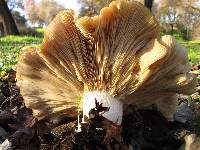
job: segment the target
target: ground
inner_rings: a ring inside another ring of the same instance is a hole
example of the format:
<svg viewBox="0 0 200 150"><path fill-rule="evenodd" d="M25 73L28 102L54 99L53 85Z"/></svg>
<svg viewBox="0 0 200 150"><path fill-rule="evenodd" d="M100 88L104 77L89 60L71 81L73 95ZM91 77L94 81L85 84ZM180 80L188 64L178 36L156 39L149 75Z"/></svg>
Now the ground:
<svg viewBox="0 0 200 150"><path fill-rule="evenodd" d="M89 119L88 123L82 124L82 132L76 132L77 128L77 118L61 118L56 124L48 121L37 121L37 119L32 116L32 112L30 109L26 108L23 102L23 97L19 94L19 89L16 85L15 76L15 70L10 70L1 80L0 111L0 143L7 139L12 142L12 149L21 150L31 149L32 150L53 150L57 149L62 150L76 150L80 149L92 150L96 149L103 150L125 150L131 147L135 150L146 150L144 149L153 150L176 150L184 144L184 138L187 134L196 133L194 120L187 120L184 124L176 121L172 122L167 121L153 106L151 110L135 110L134 106L128 104L125 112L123 118L122 126L117 126L99 115L99 110L103 111L104 109L100 109L99 104L96 104L96 111L95 109L90 112L92 117ZM182 98L179 103L189 103ZM198 112L200 108L192 108ZM195 106L196 103L191 105L191 108Z"/></svg>

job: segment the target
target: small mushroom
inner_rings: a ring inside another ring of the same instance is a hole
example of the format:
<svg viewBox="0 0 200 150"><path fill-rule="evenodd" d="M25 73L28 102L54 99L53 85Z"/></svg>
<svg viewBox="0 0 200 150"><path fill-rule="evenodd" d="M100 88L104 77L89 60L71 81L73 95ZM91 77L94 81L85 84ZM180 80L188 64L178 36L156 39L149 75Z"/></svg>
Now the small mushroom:
<svg viewBox="0 0 200 150"><path fill-rule="evenodd" d="M123 113L123 104L133 104L139 108L146 109L150 108L154 105L170 120L174 111L175 112L177 101L177 94L181 93L186 94L190 94L195 91L196 79L194 75L189 73L190 69L186 49L177 43L173 37L168 35L160 38L160 28L159 24L149 10L141 4L137 2L123 1L118 1L113 1L109 6L102 9L99 16L87 17L76 19L72 10L64 10L57 15L47 28L45 33L44 40L38 49L33 47L24 49L17 66L17 77L26 106L33 109L34 115L39 119L47 118L53 116L64 114L71 116L77 115L76 101L77 97L82 96L83 100L82 110L84 115L88 116L89 111L95 107L95 98L99 103L103 103L103 107L109 107L109 110L102 115L109 120L117 124L121 124Z"/></svg>

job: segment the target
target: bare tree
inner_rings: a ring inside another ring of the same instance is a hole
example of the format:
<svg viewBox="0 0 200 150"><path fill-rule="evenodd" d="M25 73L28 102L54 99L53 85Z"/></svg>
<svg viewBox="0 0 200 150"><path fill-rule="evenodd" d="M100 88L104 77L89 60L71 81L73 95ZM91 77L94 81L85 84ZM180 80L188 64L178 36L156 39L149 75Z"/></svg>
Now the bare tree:
<svg viewBox="0 0 200 150"><path fill-rule="evenodd" d="M182 12L181 12L179 20L178 20L180 25L182 25L182 26L186 31L186 39L189 39L189 32L193 29L195 25L200 23L200 6L197 4L199 3L198 0L184 0Z"/></svg>
<svg viewBox="0 0 200 150"><path fill-rule="evenodd" d="M1 29L3 25L3 31L0 32L3 33L5 35L18 35L19 33L15 22L9 9L6 2L4 1L6 0L0 0L0 17Z"/></svg>
<svg viewBox="0 0 200 150"><path fill-rule="evenodd" d="M49 24L59 11L64 10L64 7L60 5L55 1L57 0L42 0L37 6L38 13L37 11L37 13L40 19L44 21L46 25Z"/></svg>
<svg viewBox="0 0 200 150"><path fill-rule="evenodd" d="M174 27L180 14L179 12L180 12L182 5L182 1L180 0L163 0L160 2L160 6L157 14L157 17L161 19L161 23L164 19L164 22L170 25L171 31L171 35L173 35L174 31Z"/></svg>
<svg viewBox="0 0 200 150"><path fill-rule="evenodd" d="M14 9L15 8L23 8L23 0L5 0L8 6L10 11L12 12Z"/></svg>
<svg viewBox="0 0 200 150"><path fill-rule="evenodd" d="M64 9L65 8L60 5L54 0L43 0L38 3L37 3L33 0L28 0L24 5L24 7L29 19L32 23L43 24L43 23L47 25L54 17L58 12Z"/></svg>
<svg viewBox="0 0 200 150"><path fill-rule="evenodd" d="M161 2L160 0L160 5L158 9L158 11L156 15L157 17L160 21L162 23L169 25L171 29L171 35L173 35L175 26L181 31L185 34L187 39L189 38L189 33L194 27L194 25L200 22L200 10L199 1L197 0L162 0ZM185 32L186 30L186 34Z"/></svg>

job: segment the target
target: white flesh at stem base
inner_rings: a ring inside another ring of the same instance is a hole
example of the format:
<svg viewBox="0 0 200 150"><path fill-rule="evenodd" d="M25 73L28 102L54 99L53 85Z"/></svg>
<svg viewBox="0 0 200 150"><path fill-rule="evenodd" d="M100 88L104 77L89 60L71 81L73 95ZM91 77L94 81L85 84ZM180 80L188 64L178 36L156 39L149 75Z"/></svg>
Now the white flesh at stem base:
<svg viewBox="0 0 200 150"><path fill-rule="evenodd" d="M102 106L105 107L109 107L109 111L105 111L107 112L103 113L103 117L107 118L109 120L118 125L121 125L123 113L123 103L118 100L112 96L105 92L101 91L91 91L84 93L83 102L83 116L87 116L89 119L89 111L93 108L95 108L95 99L101 104L102 102ZM84 119L81 121L84 122Z"/></svg>

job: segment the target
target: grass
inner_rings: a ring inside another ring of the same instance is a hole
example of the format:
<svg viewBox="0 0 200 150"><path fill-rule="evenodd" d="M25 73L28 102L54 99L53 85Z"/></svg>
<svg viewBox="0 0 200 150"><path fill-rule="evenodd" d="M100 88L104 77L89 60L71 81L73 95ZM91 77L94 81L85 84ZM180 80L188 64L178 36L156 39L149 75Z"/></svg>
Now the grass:
<svg viewBox="0 0 200 150"><path fill-rule="evenodd" d="M21 49L22 48L28 45L37 45L42 42L42 38L27 36L8 36L0 38L0 76L1 76L8 70L12 68L12 66L16 64L18 59L19 54Z"/></svg>
<svg viewBox="0 0 200 150"><path fill-rule="evenodd" d="M39 33L44 34L45 29L43 28L36 28L35 31Z"/></svg>
<svg viewBox="0 0 200 150"><path fill-rule="evenodd" d="M200 41L183 41L185 42L181 41L183 42L179 42L186 47L188 51L188 53L189 61L192 63L190 64L194 64L198 63L199 60L200 62Z"/></svg>
<svg viewBox="0 0 200 150"><path fill-rule="evenodd" d="M174 30L174 34L173 35L177 40L179 43L183 45L187 48L188 52L189 62L190 60L191 65L198 64L196 63L200 62L200 40L193 41L189 41L185 40L185 38L184 34L179 32L176 30ZM165 33L161 32L161 36L165 35Z"/></svg>

